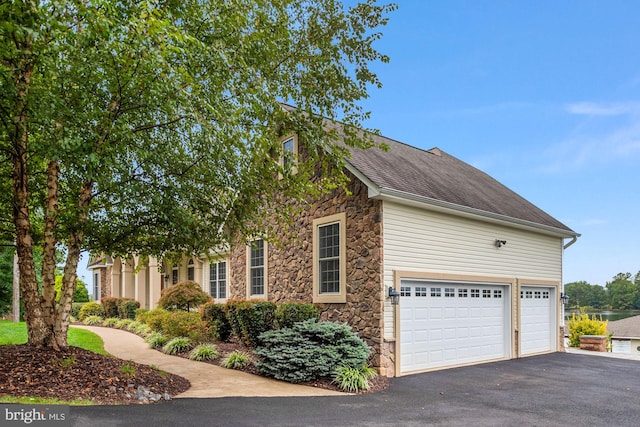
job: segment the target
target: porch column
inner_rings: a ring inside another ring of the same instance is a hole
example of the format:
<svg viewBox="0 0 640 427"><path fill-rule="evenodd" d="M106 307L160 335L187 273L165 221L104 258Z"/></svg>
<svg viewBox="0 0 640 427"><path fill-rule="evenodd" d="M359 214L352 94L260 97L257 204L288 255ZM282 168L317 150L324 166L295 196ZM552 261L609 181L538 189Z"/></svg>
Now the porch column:
<svg viewBox="0 0 640 427"><path fill-rule="evenodd" d="M114 257L113 260L113 264L111 274L111 293L112 297L116 297L117 298L121 296L122 292L121 293L122 283L122 263L120 257Z"/></svg>
<svg viewBox="0 0 640 427"><path fill-rule="evenodd" d="M128 258L125 262L123 270L123 297L128 298L135 298L134 268L135 264L133 258Z"/></svg>
<svg viewBox="0 0 640 427"><path fill-rule="evenodd" d="M142 308L149 308L146 306L147 292L147 283L148 277L147 266L141 266L140 263L141 262L140 257L137 256L133 258L135 263L138 267L138 271L134 278L134 284L135 300L139 302Z"/></svg>
<svg viewBox="0 0 640 427"><path fill-rule="evenodd" d="M203 262L200 260L196 259L194 262L194 281L195 281L200 284L201 287L204 291L203 282Z"/></svg>
<svg viewBox="0 0 640 427"><path fill-rule="evenodd" d="M149 257L148 265L149 296L148 294L149 309L153 309L157 307L157 303L160 297L163 282L164 278L160 270L160 266L157 258L153 257Z"/></svg>

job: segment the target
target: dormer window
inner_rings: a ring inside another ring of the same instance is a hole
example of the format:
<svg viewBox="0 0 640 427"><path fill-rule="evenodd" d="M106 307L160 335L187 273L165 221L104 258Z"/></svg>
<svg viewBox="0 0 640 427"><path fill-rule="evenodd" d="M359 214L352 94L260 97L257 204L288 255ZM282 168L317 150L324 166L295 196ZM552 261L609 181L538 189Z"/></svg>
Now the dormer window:
<svg viewBox="0 0 640 427"><path fill-rule="evenodd" d="M281 164L284 170L291 170L292 173L296 173L296 169L298 152L298 142L296 136L291 136L282 140L281 144L282 152Z"/></svg>

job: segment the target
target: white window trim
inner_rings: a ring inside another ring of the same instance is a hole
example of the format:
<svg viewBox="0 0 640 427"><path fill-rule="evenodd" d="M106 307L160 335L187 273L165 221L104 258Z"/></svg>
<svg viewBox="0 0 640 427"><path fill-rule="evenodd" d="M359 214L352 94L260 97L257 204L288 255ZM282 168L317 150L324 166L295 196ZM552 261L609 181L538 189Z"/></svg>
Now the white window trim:
<svg viewBox="0 0 640 427"><path fill-rule="evenodd" d="M196 281L195 270L195 261L191 258L189 259L188 259L186 267L186 276L187 280ZM191 279L189 279L189 272L190 268L193 272L193 278Z"/></svg>
<svg viewBox="0 0 640 427"><path fill-rule="evenodd" d="M92 282L93 287L92 292L95 293L97 292L97 295L93 295L93 300L99 302L101 301L101 281L102 275L100 270L95 269L93 272L92 279L93 277L93 284ZM96 277L97 275L97 279L96 281Z"/></svg>
<svg viewBox="0 0 640 427"><path fill-rule="evenodd" d="M206 265L206 279L205 281L208 293L211 297L211 280L210 271L212 264L218 264L222 262L226 263L225 264L226 286L226 298L214 298L214 301L219 302L225 302L229 298L229 294L230 288L229 283L230 265L228 257L224 257L214 261L208 262ZM219 293L217 291L217 296Z"/></svg>
<svg viewBox="0 0 640 427"><path fill-rule="evenodd" d="M264 289L264 294L251 294L251 244L246 245L246 299L261 299L268 300L268 242L264 239L255 239L254 241L262 240L264 249L263 258Z"/></svg>
<svg viewBox="0 0 640 427"><path fill-rule="evenodd" d="M313 303L346 303L346 213L343 212L338 214L316 219L313 222ZM340 290L336 293L320 293L320 280L319 276L320 272L319 263L319 250L318 229L322 226L331 224L337 222L340 226Z"/></svg>

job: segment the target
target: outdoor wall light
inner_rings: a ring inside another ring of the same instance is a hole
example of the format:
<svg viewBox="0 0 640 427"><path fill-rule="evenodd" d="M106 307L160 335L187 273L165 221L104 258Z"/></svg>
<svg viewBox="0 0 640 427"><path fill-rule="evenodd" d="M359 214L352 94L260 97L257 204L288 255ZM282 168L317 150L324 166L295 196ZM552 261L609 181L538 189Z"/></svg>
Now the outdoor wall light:
<svg viewBox="0 0 640 427"><path fill-rule="evenodd" d="M507 241L506 240L496 239L495 241L495 245L498 249L499 248L503 246L506 245Z"/></svg>
<svg viewBox="0 0 640 427"><path fill-rule="evenodd" d="M561 293L560 295L560 299L563 305L564 305L568 304L569 298L565 293Z"/></svg>
<svg viewBox="0 0 640 427"><path fill-rule="evenodd" d="M399 303L399 301L400 293L392 287L389 287L388 292L388 296L391 300L391 304L394 305L398 305Z"/></svg>

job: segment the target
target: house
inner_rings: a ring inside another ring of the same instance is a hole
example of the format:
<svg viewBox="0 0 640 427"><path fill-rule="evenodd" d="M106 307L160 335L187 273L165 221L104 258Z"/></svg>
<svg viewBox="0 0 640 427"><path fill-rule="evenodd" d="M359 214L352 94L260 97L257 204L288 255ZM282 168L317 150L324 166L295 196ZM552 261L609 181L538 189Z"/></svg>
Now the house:
<svg viewBox="0 0 640 427"><path fill-rule="evenodd" d="M264 298L275 302L308 301L321 305L322 319L348 323L373 348L372 362L384 375L393 376L563 350L562 263L564 250L580 235L483 172L437 148L424 150L376 135L373 141L388 145L389 151L374 148L367 150L353 149L347 167L349 193L340 188L312 202L294 225L298 237L281 247L256 238L250 245L237 245L224 252L215 260L185 258L181 263L169 265L152 258L112 259L108 281L112 296L128 296L140 301L143 307L154 308L162 289L185 279L195 280L218 301L234 298ZM300 154L305 145L294 134L282 140L283 150Z"/></svg>

